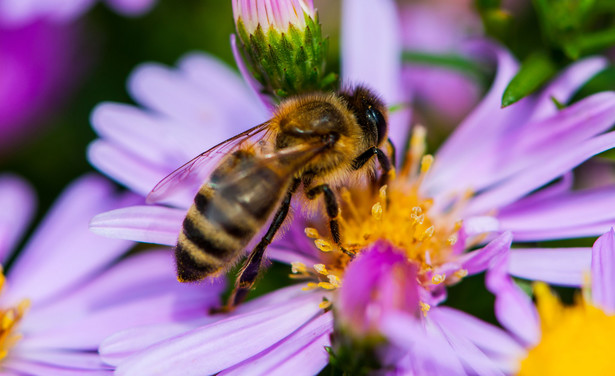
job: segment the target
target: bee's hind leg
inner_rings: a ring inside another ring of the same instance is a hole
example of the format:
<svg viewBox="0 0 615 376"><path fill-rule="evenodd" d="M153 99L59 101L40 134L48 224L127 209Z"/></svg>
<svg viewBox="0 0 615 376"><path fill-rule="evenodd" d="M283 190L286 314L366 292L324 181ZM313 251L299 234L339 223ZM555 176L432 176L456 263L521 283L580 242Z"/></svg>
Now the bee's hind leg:
<svg viewBox="0 0 615 376"><path fill-rule="evenodd" d="M331 235L336 245L338 245L343 252L352 257L355 255L353 253L345 249L342 245L339 224L337 218L339 214L339 206L338 201L334 193L326 183L312 188L307 191L306 195L308 199L313 200L317 198L319 194L323 194L327 214L329 218L329 224Z"/></svg>
<svg viewBox="0 0 615 376"><path fill-rule="evenodd" d="M235 286L227 303L223 308L212 310L212 313L232 311L238 305L242 303L253 286L261 268L262 261L266 247L271 243L275 235L288 215L292 196L298 187L300 180L294 180L285 197L274 216L269 228L266 233L249 255L240 271L236 281Z"/></svg>

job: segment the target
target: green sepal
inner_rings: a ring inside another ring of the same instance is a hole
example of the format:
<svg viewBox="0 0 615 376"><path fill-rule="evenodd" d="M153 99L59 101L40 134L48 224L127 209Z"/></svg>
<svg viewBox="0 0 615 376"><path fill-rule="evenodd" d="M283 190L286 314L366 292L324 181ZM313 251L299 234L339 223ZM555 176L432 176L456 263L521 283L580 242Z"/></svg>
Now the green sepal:
<svg viewBox="0 0 615 376"><path fill-rule="evenodd" d="M284 32L272 27L264 31L260 24L252 34L248 34L241 19L237 20L237 29L240 41L239 46L244 60L254 78L261 84L263 93L268 94L277 102L287 97L302 93L320 90L328 90L334 88L337 82L337 75L326 72L326 55L328 40L322 38L321 29L317 16L313 20L305 13L306 28L300 29L292 25Z"/></svg>
<svg viewBox="0 0 615 376"><path fill-rule="evenodd" d="M506 107L533 93L557 73L558 68L547 53L541 51L530 55L522 64L519 71L507 86L502 97L502 108Z"/></svg>

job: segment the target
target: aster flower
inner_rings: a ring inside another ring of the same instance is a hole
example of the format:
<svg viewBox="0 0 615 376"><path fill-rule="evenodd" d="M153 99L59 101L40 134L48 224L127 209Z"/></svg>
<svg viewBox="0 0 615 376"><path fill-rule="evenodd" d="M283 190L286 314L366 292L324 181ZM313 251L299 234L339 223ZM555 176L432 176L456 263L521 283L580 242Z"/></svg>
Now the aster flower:
<svg viewBox="0 0 615 376"><path fill-rule="evenodd" d="M583 250L583 261L571 266L571 271L591 277L590 286L586 282L583 296L577 296L574 305L565 307L543 282L534 285L534 294L537 302L535 307L528 296L518 287L506 273L506 265L513 259L506 256L500 258L493 269L487 273L487 285L496 296L497 307L496 317L525 348L525 354L510 359L515 363L516 375L566 375L587 374L604 375L612 373L612 347L609 334L615 330L615 273L615 231L611 229L594 243L593 248Z"/></svg>
<svg viewBox="0 0 615 376"><path fill-rule="evenodd" d="M86 223L94 213L134 203L138 200L134 195L116 195L109 183L98 177L88 176L77 181L66 190L31 237L5 274L0 274L0 318L2 322L2 334L0 338L0 366L3 374L18 375L93 375L110 374L111 370L101 362L95 352L102 339L115 331L139 325L164 322L172 317L196 317L207 320L202 314L208 307L219 304L217 296L222 287L213 283L210 290L195 286L178 287L172 275L173 263L168 253L159 251L139 254L116 263L114 262L132 246L132 242L110 239L103 239L89 232ZM11 175L0 175L0 259L5 263L26 227L34 208L32 190L24 181Z"/></svg>
<svg viewBox="0 0 615 376"><path fill-rule="evenodd" d="M2 74L0 81L0 154L5 154L27 140L35 137L37 128L41 126L49 113L68 93L75 79L75 68L73 63L78 29L75 25L56 25L45 22L38 22L17 28L10 28L0 22L0 70Z"/></svg>
<svg viewBox="0 0 615 376"><path fill-rule="evenodd" d="M601 211L605 198L613 198L614 190L571 191L570 170L594 155L615 146L614 133L604 133L615 121L615 98L612 93L596 94L559 111L551 98L565 104L580 85L605 66L605 61L597 58L581 61L567 70L541 93L502 110L499 106L500 96L519 65L504 49L488 44L474 45L474 53L497 60L499 69L490 92L433 157L425 154L425 129L416 127L405 164L387 187L381 187L377 196L356 189L339 192L343 203L340 224L345 249L360 255L382 239L416 267L419 307L429 325L417 325L412 317L401 316L393 322L412 333L437 326L435 344L453 337L460 345L453 350L467 349L454 372L488 369L498 373L510 370L510 364L499 359L483 361L490 349L486 342L492 329L471 331L466 329L487 328L469 316L437 307L446 297L446 287L470 275L485 271L499 255L509 252L511 241L533 241L596 235L615 222L614 214ZM150 371L169 372L234 373L259 363L269 373L292 366L310 373L325 366L327 357L323 349L333 328L329 308L346 282L347 270L354 264L347 254L336 249L317 218L296 218L285 236L268 249L268 257L291 264L294 276L307 282L250 302L222 320L207 326L170 324L135 329L110 337L100 349L105 361L118 366L117 374L137 374ZM130 85L133 96L149 110L113 104L103 104L93 113L93 126L105 139L96 141L89 150L91 163L140 194L146 194L163 175L208 147L197 135L214 132L239 125L228 118L243 118L258 105L246 103L241 113L223 111L232 95L236 103L249 95L229 73L211 59L192 55L181 62L179 73L150 65L138 70ZM172 201L173 207L143 206L121 209L97 216L91 223L93 231L107 236L174 245L186 210L194 198L189 194ZM510 272L521 275L536 267L562 274L575 259L575 250L548 250L528 253L522 263L510 266ZM383 71L375 83L387 99L395 97L396 88L389 76L398 62L387 53L379 54L371 52L368 56L379 56L382 70L372 64L353 66L346 59L343 73ZM383 22L372 30L389 30L395 15L392 2L380 4L373 9L362 1L345 3L344 8L352 17L368 14L372 22ZM403 349L422 348L421 336L405 336L383 327L382 332ZM206 115L218 120L201 129L204 99L209 97L215 105ZM214 95L207 77L224 78L228 91ZM496 348L514 348L499 331ZM392 139L400 146L405 139L391 123ZM558 261L547 264L540 257L546 252L558 255ZM426 351L407 355L427 359L434 354ZM349 16L345 28L361 23ZM370 43L369 48L386 48L386 43ZM356 50L366 50L364 42ZM457 333L449 338L443 333Z"/></svg>
<svg viewBox="0 0 615 376"><path fill-rule="evenodd" d="M0 2L0 23L13 26L23 26L42 19L43 20L55 22L67 22L77 18L88 10L94 5L95 1L88 0L4 0ZM155 0L106 0L107 5L122 15L131 16L136 16L145 13L155 4Z"/></svg>
<svg viewBox="0 0 615 376"><path fill-rule="evenodd" d="M409 261L405 255L387 243L377 244L362 252L348 267L344 276L344 284L334 305L335 319L335 328L332 340L333 364L350 374L366 374L383 370L391 374L417 375L434 374L442 375L489 374L500 374L511 366L506 360L522 352L521 346L510 336L502 330L454 309L436 306L424 315L419 294L417 266Z"/></svg>

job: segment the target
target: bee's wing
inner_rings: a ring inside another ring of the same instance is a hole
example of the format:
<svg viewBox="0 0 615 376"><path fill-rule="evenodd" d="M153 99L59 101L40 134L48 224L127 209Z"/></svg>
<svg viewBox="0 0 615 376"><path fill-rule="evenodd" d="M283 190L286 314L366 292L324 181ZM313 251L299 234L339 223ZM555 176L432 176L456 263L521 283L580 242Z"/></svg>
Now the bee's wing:
<svg viewBox="0 0 615 376"><path fill-rule="evenodd" d="M315 142L305 143L273 152L260 155L256 154L253 163L248 167L229 173L216 182L216 190L223 191L228 187L235 185L238 181L259 174L263 167L271 170L279 176L289 180L308 163L328 146L328 143L324 141L317 141Z"/></svg>
<svg viewBox="0 0 615 376"><path fill-rule="evenodd" d="M171 196L175 196L176 191L189 191L188 196L194 196L200 187L207 179L212 170L216 167L223 157L236 150L244 146L252 145L266 138L270 132L268 132L269 121L267 121L232 137L203 152L174 171L158 183L147 196L146 203L157 203L171 201Z"/></svg>

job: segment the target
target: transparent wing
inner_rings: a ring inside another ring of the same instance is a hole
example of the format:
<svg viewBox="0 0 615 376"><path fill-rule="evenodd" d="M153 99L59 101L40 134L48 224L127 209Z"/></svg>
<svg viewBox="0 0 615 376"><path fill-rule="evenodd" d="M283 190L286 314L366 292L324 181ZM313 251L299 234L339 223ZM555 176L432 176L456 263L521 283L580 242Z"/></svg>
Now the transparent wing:
<svg viewBox="0 0 615 376"><path fill-rule="evenodd" d="M250 145L254 145L267 138L269 134L269 121L267 121L232 137L220 143L206 151L200 154L177 169L167 176L156 185L148 195L146 199L146 203L174 202L173 197L182 194L193 197L212 171L218 165L222 158L237 149Z"/></svg>
<svg viewBox="0 0 615 376"><path fill-rule="evenodd" d="M271 170L276 174L285 180L289 180L309 162L329 145L326 141L321 140L315 142L307 143L287 148L270 153L258 155L248 165L244 164L238 166L238 170L229 172L215 183L217 191L223 191L228 187L235 185L239 181L257 175L264 168Z"/></svg>

